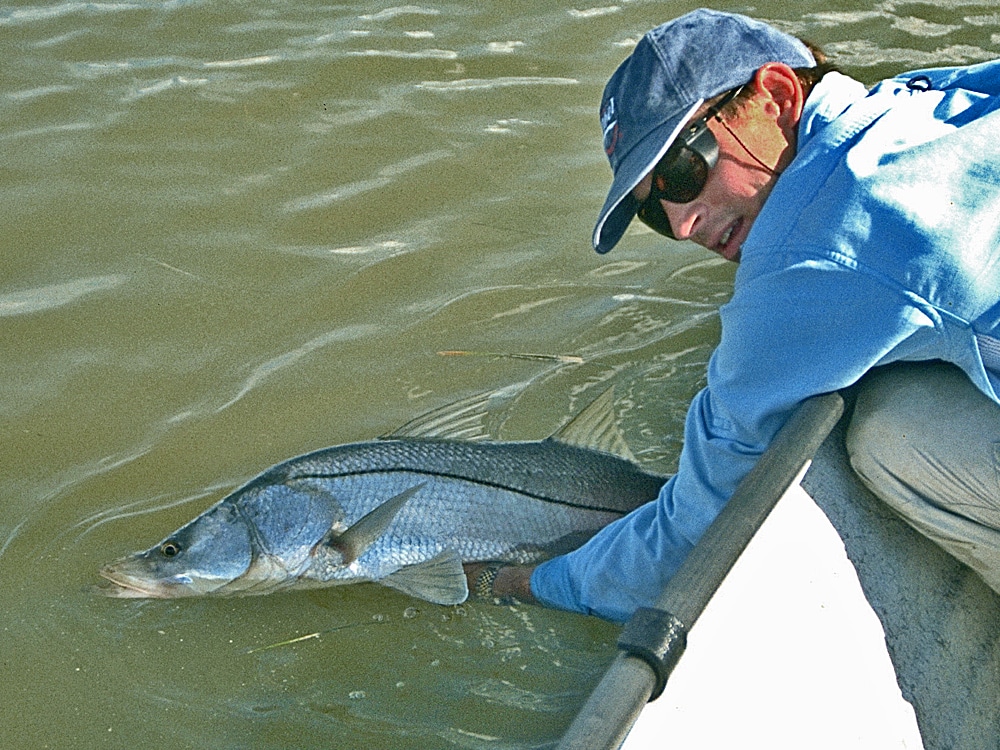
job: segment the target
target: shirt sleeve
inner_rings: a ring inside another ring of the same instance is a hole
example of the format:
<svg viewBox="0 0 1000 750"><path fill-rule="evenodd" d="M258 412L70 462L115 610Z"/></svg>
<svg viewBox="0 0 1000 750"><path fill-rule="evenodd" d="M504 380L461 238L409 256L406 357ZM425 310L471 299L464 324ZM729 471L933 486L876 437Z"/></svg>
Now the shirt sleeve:
<svg viewBox="0 0 1000 750"><path fill-rule="evenodd" d="M830 261L812 260L739 283L733 299L721 309L723 336L709 363L708 386L694 398L685 420L684 441L677 474L665 484L657 499L606 527L580 549L537 566L531 581L533 594L546 605L624 622L637 607L653 605L665 585L798 404L807 397L849 386L871 367L905 354L923 360L921 351L933 338L934 322L920 302L881 279Z"/></svg>

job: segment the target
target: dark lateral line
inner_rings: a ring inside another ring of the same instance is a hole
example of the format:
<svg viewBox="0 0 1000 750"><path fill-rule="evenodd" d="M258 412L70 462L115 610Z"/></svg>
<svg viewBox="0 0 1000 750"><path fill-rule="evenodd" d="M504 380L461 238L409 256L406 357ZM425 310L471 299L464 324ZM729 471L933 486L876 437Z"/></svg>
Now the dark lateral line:
<svg viewBox="0 0 1000 750"><path fill-rule="evenodd" d="M555 499L530 491L512 487L495 482L473 479L461 475L410 468L387 468L325 474L303 474L287 475L284 480L317 479L331 479L378 474L414 473L468 482L472 484L513 492L544 502L581 510L609 513L624 516L626 512L611 508L597 507Z"/></svg>

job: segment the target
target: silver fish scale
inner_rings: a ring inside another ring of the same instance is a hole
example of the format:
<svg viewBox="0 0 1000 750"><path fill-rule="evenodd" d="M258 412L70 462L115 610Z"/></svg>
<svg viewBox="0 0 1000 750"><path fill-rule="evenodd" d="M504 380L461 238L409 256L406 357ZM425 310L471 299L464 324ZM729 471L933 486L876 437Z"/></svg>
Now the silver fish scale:
<svg viewBox="0 0 1000 750"><path fill-rule="evenodd" d="M630 462L613 455L575 447L552 440L521 442L466 443L423 439L392 439L335 446L292 459L274 467L256 480L271 482L303 477L325 477L403 471L461 479L486 486L497 486L549 502L611 511L623 514L655 498L666 477L645 472Z"/></svg>
<svg viewBox="0 0 1000 750"><path fill-rule="evenodd" d="M268 470L230 497L235 503L246 506L244 517L259 526L258 542L266 541L265 552L285 558L300 558L304 544L319 542L325 529L316 524L317 516L342 528L350 527L389 499L417 485L424 485L406 502L382 535L348 566L333 564L328 556L318 556L301 575L308 581L342 582L383 579L403 567L425 562L450 549L465 561L492 560L532 563L576 547L605 525L638 506L654 499L665 480L619 457L550 440L526 442L489 442L475 443L409 438L372 441L335 446L294 458Z"/></svg>
<svg viewBox="0 0 1000 750"><path fill-rule="evenodd" d="M465 480L407 472L395 472L391 474L358 474L329 479L308 480L314 488L324 487L344 510L346 525L350 526L386 499L420 483L426 483L404 506L383 534L350 567L312 568L307 575L320 580L379 580L406 566L430 560L447 549L455 551L464 561L491 560L531 563L577 545L621 514L543 501L511 490L485 485L473 485Z"/></svg>

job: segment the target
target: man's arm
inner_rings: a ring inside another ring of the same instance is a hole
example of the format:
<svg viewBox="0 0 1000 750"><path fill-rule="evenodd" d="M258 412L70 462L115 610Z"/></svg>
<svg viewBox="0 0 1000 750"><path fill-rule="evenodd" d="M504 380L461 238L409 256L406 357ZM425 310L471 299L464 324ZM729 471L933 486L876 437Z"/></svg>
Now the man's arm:
<svg viewBox="0 0 1000 750"><path fill-rule="evenodd" d="M810 396L839 389L853 383L888 354L937 353L928 343L937 339L930 319L912 304L912 296L885 285L877 276L858 273L832 262L810 259L806 263L763 275L744 285L722 310L724 335L709 365L708 386L694 398L685 423L685 438L677 474L668 481L656 500L605 527L579 549L540 564L533 573L531 591L541 604L624 622L638 606L651 606L659 593L798 403Z"/></svg>
<svg viewBox="0 0 1000 750"><path fill-rule="evenodd" d="M527 603L537 603L530 586L530 579L535 566L503 565L488 563L468 563L464 567L468 581L470 597L512 599Z"/></svg>

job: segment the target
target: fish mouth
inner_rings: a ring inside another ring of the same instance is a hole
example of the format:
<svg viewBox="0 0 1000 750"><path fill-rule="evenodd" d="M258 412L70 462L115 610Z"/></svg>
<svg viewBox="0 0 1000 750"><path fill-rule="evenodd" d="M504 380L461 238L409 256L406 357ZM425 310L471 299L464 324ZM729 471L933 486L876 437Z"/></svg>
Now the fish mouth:
<svg viewBox="0 0 1000 750"><path fill-rule="evenodd" d="M105 579L104 583L95 587L98 593L111 598L156 598L161 599L182 597L186 595L185 587L177 584L172 585L161 581L140 580L119 571L112 565L107 565L99 571L99 575Z"/></svg>
<svg viewBox="0 0 1000 750"><path fill-rule="evenodd" d="M109 598L121 598L125 599L132 598L138 599L151 598L156 598L151 594L143 590L123 585L112 581L108 580L95 585L91 588L96 593Z"/></svg>

